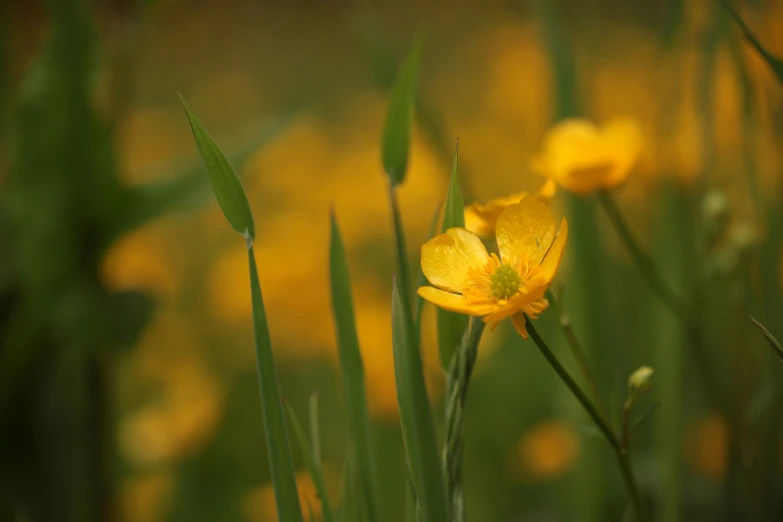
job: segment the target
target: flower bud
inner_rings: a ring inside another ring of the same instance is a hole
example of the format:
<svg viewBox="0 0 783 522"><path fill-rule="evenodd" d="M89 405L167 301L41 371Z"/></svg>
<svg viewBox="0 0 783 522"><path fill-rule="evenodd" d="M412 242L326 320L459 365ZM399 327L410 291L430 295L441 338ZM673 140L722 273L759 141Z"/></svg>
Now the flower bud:
<svg viewBox="0 0 783 522"><path fill-rule="evenodd" d="M654 370L648 366L642 366L632 373L628 380L629 392L630 395L635 397L646 393L651 387Z"/></svg>

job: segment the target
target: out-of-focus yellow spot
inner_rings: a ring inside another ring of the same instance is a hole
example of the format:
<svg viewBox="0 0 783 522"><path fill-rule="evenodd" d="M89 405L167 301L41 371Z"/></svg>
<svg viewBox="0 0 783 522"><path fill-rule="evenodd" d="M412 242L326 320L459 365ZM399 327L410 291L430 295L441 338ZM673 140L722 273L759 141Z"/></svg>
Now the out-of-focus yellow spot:
<svg viewBox="0 0 783 522"><path fill-rule="evenodd" d="M246 494L242 502L242 509L245 519L249 522L272 522L278 520L277 508L272 483L265 483ZM314 484L307 470L299 470L296 474L296 480L302 512L308 514L311 507L316 519L322 519L322 506ZM337 499L337 492L339 484L338 474L328 465L323 465L323 471L326 488L333 508Z"/></svg>
<svg viewBox="0 0 783 522"><path fill-rule="evenodd" d="M245 322L249 323L252 319L252 312L247 248L240 243L238 246L221 254L216 260L211 268L207 277L207 300L210 310L215 317L230 324Z"/></svg>
<svg viewBox="0 0 783 522"><path fill-rule="evenodd" d="M710 415L696 421L688 427L685 438L685 459L693 471L714 479L719 479L725 474L729 439L730 434L728 426L724 418L718 415Z"/></svg>
<svg viewBox="0 0 783 522"><path fill-rule="evenodd" d="M124 522L157 522L167 519L166 515L172 503L175 486L172 472L168 470L160 470L153 472L133 477L124 481L120 493L120 503Z"/></svg>
<svg viewBox="0 0 783 522"><path fill-rule="evenodd" d="M564 474L573 468L579 456L580 450L580 441L578 435L571 426L560 420L546 420L534 426L527 432L523 436L513 449L511 458L512 472L520 478L539 480L555 478Z"/></svg>
<svg viewBox="0 0 783 522"><path fill-rule="evenodd" d="M154 228L144 227L124 236L113 243L101 263L100 270L102 283L109 289L114 291L129 290L143 290L148 291L160 297L173 298L180 284L175 275L166 247L168 240Z"/></svg>
<svg viewBox="0 0 783 522"><path fill-rule="evenodd" d="M221 420L223 405L223 391L218 379L209 369L205 361L193 353L171 361L162 380L160 393L156 400L131 413L121 421L118 434L120 448L124 456L136 465L145 466L159 465L174 462L197 453L208 441Z"/></svg>

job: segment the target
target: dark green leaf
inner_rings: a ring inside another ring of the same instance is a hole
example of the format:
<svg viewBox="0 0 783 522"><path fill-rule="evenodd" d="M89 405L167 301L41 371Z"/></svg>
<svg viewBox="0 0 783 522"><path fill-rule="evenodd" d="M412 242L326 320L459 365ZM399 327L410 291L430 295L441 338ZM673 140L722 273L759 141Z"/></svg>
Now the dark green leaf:
<svg viewBox="0 0 783 522"><path fill-rule="evenodd" d="M302 427L297 418L290 404L286 404L290 423L301 452L305 461L305 465L312 478L317 494L321 501L324 522L334 522L334 518L326 487L322 469Z"/></svg>
<svg viewBox="0 0 783 522"><path fill-rule="evenodd" d="M444 484L432 416L428 399L418 342L413 327L413 321L403 304L399 287L399 281L395 278L392 295L392 338L395 374L398 403L408 468L413 480L423 520L430 522L447 522L447 511Z"/></svg>
<svg viewBox="0 0 783 522"><path fill-rule="evenodd" d="M754 318L751 315L750 318L757 327L762 334L773 349L778 358L783 362L783 349L777 339L759 322Z"/></svg>
<svg viewBox="0 0 783 522"><path fill-rule="evenodd" d="M423 37L418 35L399 71L392 90L382 136L382 163L393 188L403 182L406 174L411 137L414 105L416 97L416 92L423 47Z"/></svg>
<svg viewBox="0 0 783 522"><path fill-rule="evenodd" d="M251 245L248 250L253 318L255 337L257 369L267 450L278 513L280 522L303 522L289 440L269 332L253 249Z"/></svg>
<svg viewBox="0 0 783 522"><path fill-rule="evenodd" d="M155 306L150 296L140 292L132 291L123 291L109 296L110 315L114 320L112 326L112 335L115 342L124 347L131 347L136 343L140 335L151 318L154 312Z"/></svg>
<svg viewBox="0 0 783 522"><path fill-rule="evenodd" d="M464 332L467 327L469 319L467 315L451 312L438 308L437 317L439 351L442 367L447 370L451 362L452 355L461 342ZM458 143L457 141L454 156L451 177L444 206L443 224L441 229L442 233L451 228L465 226L464 211L464 204L459 176Z"/></svg>
<svg viewBox="0 0 783 522"><path fill-rule="evenodd" d="M317 465L321 467L320 427L318 408L318 396L315 392L311 394L309 405L309 414L310 436L313 452L314 459Z"/></svg>
<svg viewBox="0 0 783 522"><path fill-rule="evenodd" d="M367 512L363 519L372 522L379 520L379 513L377 503L377 488L375 480L375 470L371 431L365 388L363 363L356 331L349 270L344 247L334 211L331 216L330 269L333 311L337 335L343 392L345 396L352 449L355 454L356 478Z"/></svg>
<svg viewBox="0 0 783 522"><path fill-rule="evenodd" d="M234 229L248 238L251 243L255 237L255 232L252 214L247 197L237 174L223 153L203 127L182 96L178 95L188 117L195 141L205 166L217 200L226 218Z"/></svg>

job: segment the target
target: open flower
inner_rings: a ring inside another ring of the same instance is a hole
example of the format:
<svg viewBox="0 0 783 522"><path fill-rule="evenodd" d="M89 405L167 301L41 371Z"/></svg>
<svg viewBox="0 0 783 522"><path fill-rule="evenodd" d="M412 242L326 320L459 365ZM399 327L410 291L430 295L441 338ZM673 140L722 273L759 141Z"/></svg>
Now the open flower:
<svg viewBox="0 0 783 522"><path fill-rule="evenodd" d="M623 183L636 163L641 152L642 138L639 122L630 118L619 118L608 121L602 128L583 119L566 119L554 126L545 136L542 151L533 161L532 168L568 190L580 194L588 194L598 190L611 189Z"/></svg>
<svg viewBox="0 0 783 522"><path fill-rule="evenodd" d="M490 236L494 234L497 220L500 215L507 206L518 203L524 198L530 195L528 192L521 192L509 196L490 200L484 204L475 202L465 207L465 228L469 231L480 236ZM552 198L556 190L556 184L548 179L535 196L541 201L548 203Z"/></svg>
<svg viewBox="0 0 783 522"><path fill-rule="evenodd" d="M527 196L518 203L507 206L497 219L496 234L499 255L488 253L479 237L463 228L452 228L428 241L422 248L421 266L424 274L433 286L419 287L418 292L421 297L446 310L476 316L483 316L483 320L494 328L500 320L510 317L517 331L526 339L525 314L535 318L548 307L548 301L543 297L559 266L567 237L567 224L564 218L556 235L554 218L547 205L535 198Z"/></svg>

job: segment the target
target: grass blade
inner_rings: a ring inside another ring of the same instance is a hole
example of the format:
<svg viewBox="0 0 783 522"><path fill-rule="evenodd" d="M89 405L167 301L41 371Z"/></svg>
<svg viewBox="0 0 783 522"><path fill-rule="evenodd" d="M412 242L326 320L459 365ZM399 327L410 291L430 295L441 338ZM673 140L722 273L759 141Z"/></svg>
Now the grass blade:
<svg viewBox="0 0 783 522"><path fill-rule="evenodd" d="M768 342L775 352L780 361L783 362L783 349L777 339L759 322L754 318L751 315L750 318Z"/></svg>
<svg viewBox="0 0 783 522"><path fill-rule="evenodd" d="M331 216L330 269L333 312L337 335L342 385L346 403L351 441L355 455L354 464L356 468L359 491L364 500L363 504L367 512L363 519L372 522L379 520L379 514L377 502L377 488L375 480L375 470L370 423L365 391L364 370L356 329L349 270L344 247L334 211Z"/></svg>
<svg viewBox="0 0 783 522"><path fill-rule="evenodd" d="M207 132L182 96L178 94L189 120L193 135L205 166L217 200L226 218L234 229L248 238L251 243L255 236L254 224L252 214L247 197L238 176L226 157Z"/></svg>
<svg viewBox="0 0 783 522"><path fill-rule="evenodd" d="M317 493L321 501L324 522L334 522L334 516L329 499L321 466L312 447L308 441L306 434L298 420L294 411L290 404L286 404L289 420L291 424L294 436L298 443L305 461L305 464L310 474ZM311 517L312 519L312 508L310 505Z"/></svg>
<svg viewBox="0 0 783 522"><path fill-rule="evenodd" d="M318 397L317 393L312 393L310 397L309 406L309 415L310 437L315 462L320 467L322 463L321 456L320 437L318 405Z"/></svg>
<svg viewBox="0 0 783 522"><path fill-rule="evenodd" d="M248 248L254 332L255 332L256 356L267 449L279 518L280 522L303 522L290 446L268 328L254 254L252 246Z"/></svg>
<svg viewBox="0 0 783 522"><path fill-rule="evenodd" d="M452 356L462 340L463 335L468 324L469 316L448 311L438 308L437 312L438 338L439 352L442 366L447 372L450 367ZM458 147L459 143L457 140L453 161L451 177L444 206L444 216L441 231L444 232L450 228L465 226L464 211L464 205L459 175Z"/></svg>
<svg viewBox="0 0 783 522"><path fill-rule="evenodd" d="M397 395L408 468L413 480L423 520L430 522L445 522L448 520L444 485L432 416L427 394L421 358L412 320L403 303L399 287L401 282L395 278L392 296L392 338Z"/></svg>
<svg viewBox="0 0 783 522"><path fill-rule="evenodd" d="M392 89L390 101L382 136L382 163L393 188L404 181L407 168L417 84L423 47L423 37L419 34L400 69Z"/></svg>
<svg viewBox="0 0 783 522"><path fill-rule="evenodd" d="M765 48L755 34L750 28L732 5L729 0L721 0L721 4L738 25L743 34L743 38L751 45L768 65L776 77L779 83L783 86L783 60L774 55Z"/></svg>

